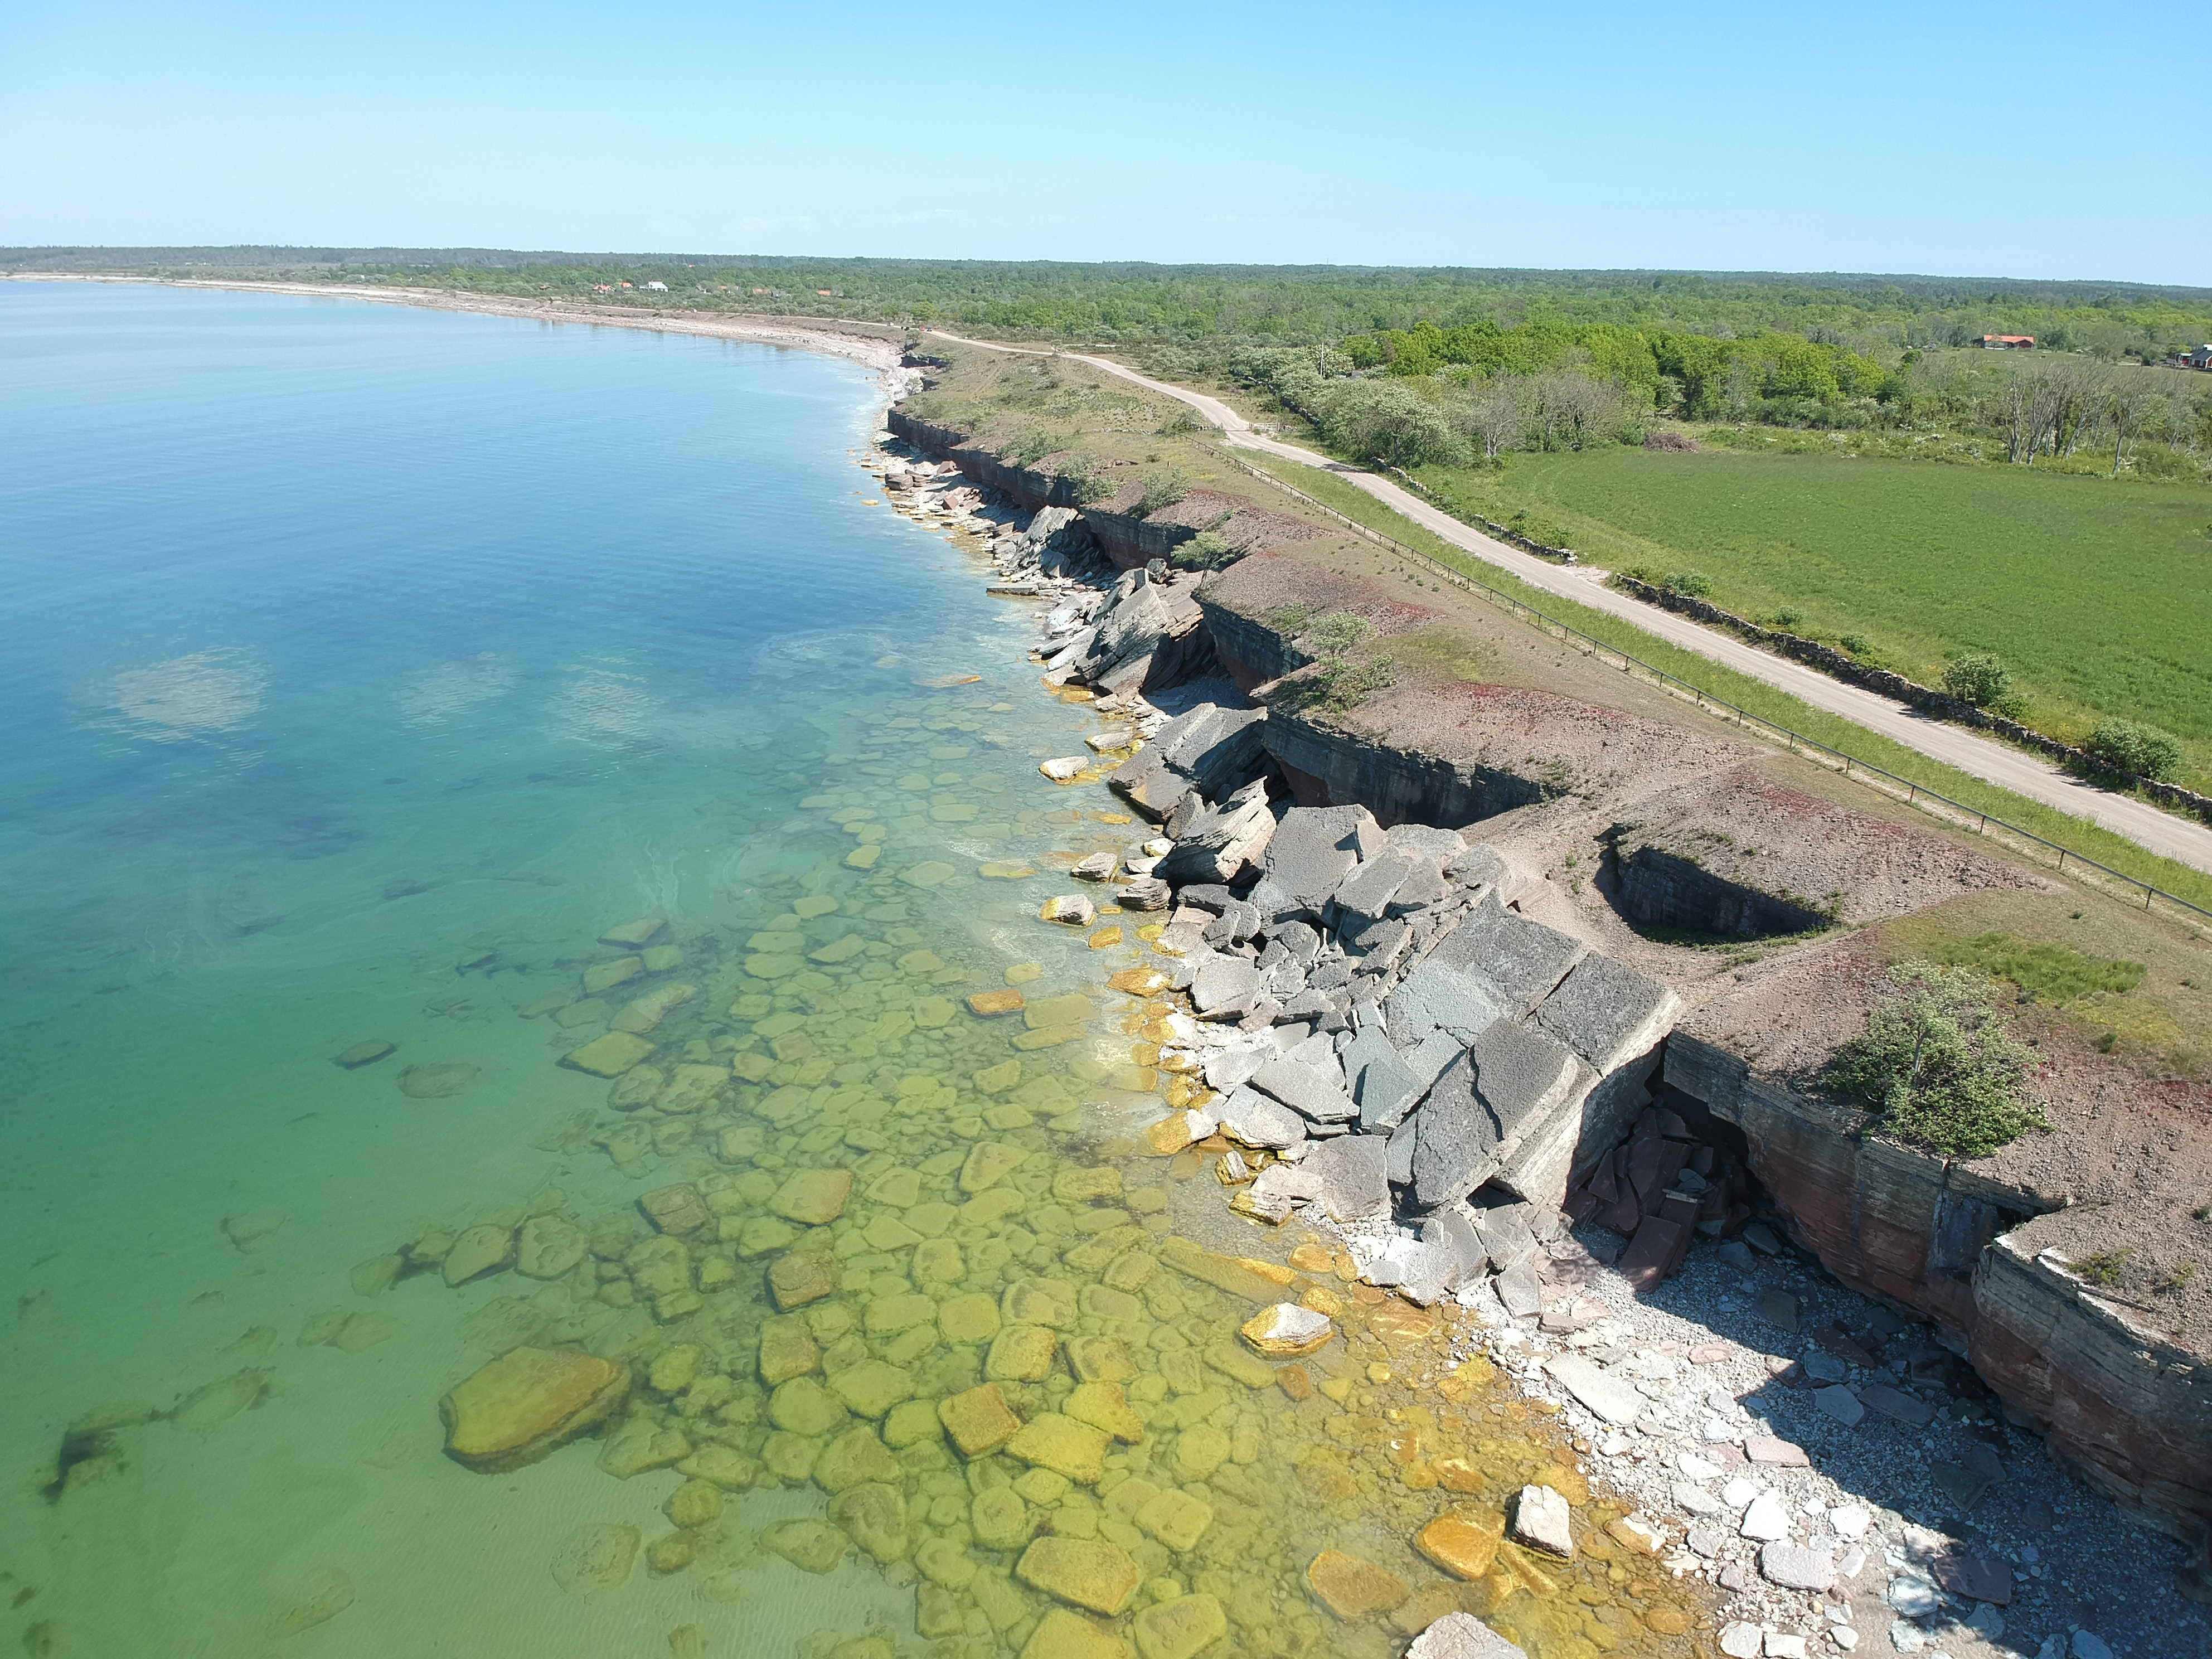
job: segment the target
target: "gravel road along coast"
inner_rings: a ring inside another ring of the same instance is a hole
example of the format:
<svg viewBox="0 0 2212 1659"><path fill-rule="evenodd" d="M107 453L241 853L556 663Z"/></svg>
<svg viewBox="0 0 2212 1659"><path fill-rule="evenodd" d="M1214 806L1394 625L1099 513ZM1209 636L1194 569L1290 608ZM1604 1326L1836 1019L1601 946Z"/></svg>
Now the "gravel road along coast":
<svg viewBox="0 0 2212 1659"><path fill-rule="evenodd" d="M1244 417L1218 398L1153 380L1103 357L1063 354L1189 405L1220 430L1230 444L1333 471L1449 543L1543 590L1624 618L1649 633L1784 690L1947 764L2120 835L2155 854L2212 873L2212 828L2191 823L2141 800L2094 787L2040 758L1929 718L1906 705L1834 679L1691 621L1635 600L1603 585L1601 572L1557 566L1482 534L1388 480L1258 433ZM939 337L991 349L1042 354L939 332Z"/></svg>

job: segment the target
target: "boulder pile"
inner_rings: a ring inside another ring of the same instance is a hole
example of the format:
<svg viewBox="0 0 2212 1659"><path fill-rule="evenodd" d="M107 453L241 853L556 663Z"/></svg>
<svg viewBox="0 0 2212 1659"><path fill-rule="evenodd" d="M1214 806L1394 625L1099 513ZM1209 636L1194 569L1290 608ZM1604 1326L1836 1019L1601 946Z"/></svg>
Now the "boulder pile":
<svg viewBox="0 0 2212 1659"><path fill-rule="evenodd" d="M1194 1011L1164 1063L1191 1067L1206 1087L1153 1133L1155 1145L1224 1141L1221 1172L1242 1213L1277 1223L1302 1209L1337 1224L1365 1279L1425 1304L1525 1265L1571 1221L1605 1210L1648 1253L1671 1267L1707 1206L1727 1215L1732 1194L1711 1152L1667 1133L1679 1121L1656 1110L1648 1085L1680 1001L1662 982L1519 912L1527 878L1495 849L1451 830L1410 823L1383 828L1364 807L1296 807L1267 766L1264 710L1201 704L1167 724L1109 781L1137 810L1160 822L1171 845L1152 872L1176 890L1172 913L1158 943Z"/></svg>

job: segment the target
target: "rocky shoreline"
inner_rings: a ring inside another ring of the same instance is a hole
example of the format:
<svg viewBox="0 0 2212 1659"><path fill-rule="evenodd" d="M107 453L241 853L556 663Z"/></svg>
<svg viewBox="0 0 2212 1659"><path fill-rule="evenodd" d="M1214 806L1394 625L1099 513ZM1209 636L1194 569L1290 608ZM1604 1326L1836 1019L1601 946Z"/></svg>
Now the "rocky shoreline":
<svg viewBox="0 0 2212 1659"><path fill-rule="evenodd" d="M1188 1079L1181 1109L1150 1132L1156 1151L1207 1151L1236 1212L1267 1226L1295 1219L1328 1237L1368 1284L1426 1308L1448 1301L1478 1316L1454 1351L1498 1365L1576 1430L1589 1473L1638 1504L1619 1528L1728 1598L1719 1650L1733 1658L1863 1651L2086 1659L2166 1652L2167 1633L2203 1626L2170 1588L2178 1553L2156 1548L2066 1475L1929 1331L1848 1290L1754 1218L1726 1124L1698 1133L1658 1097L1657 1054L1680 1006L1663 984L1516 913L1529 878L1494 848L1413 823L1385 828L1362 807L1301 807L1257 742L1268 711L1214 680L1210 700L1172 715L1145 697L1212 672L1194 579L1161 562L1112 573L1071 508L993 506L954 465L879 433L880 468L901 509L979 537L1000 574L990 591L1047 603L1036 659L1047 685L1090 684L1115 726L1085 756L1046 762L1046 775L1067 782L1103 778L1162 832L1089 875L1124 884L1122 905L1168 909L1155 947L1175 960L1162 988L1188 999L1158 1063ZM1425 1218L1409 1228L1393 1215L1393 1186L1418 1192ZM1088 921L1088 899L1054 900Z"/></svg>

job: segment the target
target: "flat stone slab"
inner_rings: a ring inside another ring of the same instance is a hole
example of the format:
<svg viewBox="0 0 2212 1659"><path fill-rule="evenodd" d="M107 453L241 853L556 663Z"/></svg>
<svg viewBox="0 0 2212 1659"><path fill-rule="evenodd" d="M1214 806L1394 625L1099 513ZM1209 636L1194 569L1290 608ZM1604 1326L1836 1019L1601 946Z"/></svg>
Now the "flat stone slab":
<svg viewBox="0 0 2212 1659"><path fill-rule="evenodd" d="M1517 1016L1528 1014L1557 987L1587 951L1581 941L1506 909L1492 897L1474 908L1433 949L1426 963L1474 974L1487 985L1504 1011Z"/></svg>
<svg viewBox="0 0 2212 1659"><path fill-rule="evenodd" d="M1533 1485L1522 1487L1510 1526L1515 1541L1566 1560L1574 1555L1570 1507L1563 1495L1549 1486Z"/></svg>
<svg viewBox="0 0 2212 1659"><path fill-rule="evenodd" d="M1848 1427L1856 1427L1866 1416L1866 1408L1850 1388L1838 1385L1818 1389L1814 1395L1814 1404L1826 1414Z"/></svg>
<svg viewBox="0 0 2212 1659"><path fill-rule="evenodd" d="M1787 1588L1811 1592L1825 1592L1832 1583L1836 1573L1833 1558L1829 1553L1779 1542L1769 1542L1759 1552L1759 1571L1769 1581Z"/></svg>
<svg viewBox="0 0 2212 1659"><path fill-rule="evenodd" d="M1320 1182L1322 1204L1333 1219L1342 1222L1389 1214L1391 1200L1387 1181L1388 1144L1382 1136L1345 1135L1319 1143L1308 1153L1300 1167Z"/></svg>
<svg viewBox="0 0 2212 1659"><path fill-rule="evenodd" d="M1546 1360L1546 1370L1585 1407L1606 1422L1624 1425L1633 1422L1643 1412L1648 1401L1628 1378L1609 1374L1586 1359L1572 1356L1559 1356Z"/></svg>
<svg viewBox="0 0 2212 1659"><path fill-rule="evenodd" d="M1666 985L1613 957L1595 953L1583 957L1544 1000L1534 1015L1538 1024L1603 1074L1650 1050L1671 1027L1680 1006L1679 999Z"/></svg>
<svg viewBox="0 0 2212 1659"><path fill-rule="evenodd" d="M1261 859L1262 878L1248 896L1262 916L1286 920L1303 915L1316 914L1358 862L1359 832L1375 823L1371 815L1364 806L1291 809L1282 816Z"/></svg>
<svg viewBox="0 0 2212 1659"><path fill-rule="evenodd" d="M1223 1130L1249 1146L1279 1149L1297 1145L1306 1139L1305 1121L1290 1109L1248 1085L1237 1088L1218 1110L1218 1120Z"/></svg>
<svg viewBox="0 0 2212 1659"><path fill-rule="evenodd" d="M1255 964L1238 957L1214 955L1200 966L1191 985L1192 1000L1200 1012L1210 1018L1235 1018L1249 1012L1261 994L1261 976Z"/></svg>
<svg viewBox="0 0 2212 1659"><path fill-rule="evenodd" d="M1349 920L1379 921L1386 915L1396 894L1419 874L1423 861L1407 851L1388 848L1376 858L1355 866L1337 887L1330 902L1341 917Z"/></svg>
<svg viewBox="0 0 2212 1659"><path fill-rule="evenodd" d="M1312 1121L1325 1122L1344 1122L1358 1115L1358 1108L1343 1086L1340 1073L1334 1078L1297 1060L1285 1058L1263 1061L1249 1077L1249 1084Z"/></svg>
<svg viewBox="0 0 2212 1659"><path fill-rule="evenodd" d="M1809 1458L1802 1448L1771 1437L1753 1435L1747 1437L1744 1443L1746 1455L1752 1463L1773 1467L1809 1467Z"/></svg>
<svg viewBox="0 0 2212 1659"><path fill-rule="evenodd" d="M1859 1398L1865 1407L1910 1426L1925 1426L1933 1421L1936 1414L1936 1408L1914 1396L1882 1384L1870 1384L1860 1390Z"/></svg>
<svg viewBox="0 0 2212 1659"><path fill-rule="evenodd" d="M2011 1571L2003 1562L1974 1556L1950 1555L1938 1558L1932 1565L1936 1579L1945 1590L1958 1596L2001 1607L2008 1606L2013 1599L2014 1586Z"/></svg>

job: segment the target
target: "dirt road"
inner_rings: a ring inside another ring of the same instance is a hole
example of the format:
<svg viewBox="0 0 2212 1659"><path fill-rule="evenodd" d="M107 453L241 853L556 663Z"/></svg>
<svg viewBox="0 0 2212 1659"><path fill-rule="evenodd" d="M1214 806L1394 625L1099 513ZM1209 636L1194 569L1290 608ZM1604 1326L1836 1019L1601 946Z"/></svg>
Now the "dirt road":
<svg viewBox="0 0 2212 1659"><path fill-rule="evenodd" d="M2196 824L2139 800L2091 787L2037 757L1931 719L1911 708L1617 592L1576 568L1558 566L1485 536L1386 479L1255 432L1249 422L1221 400L1149 378L1100 356L1062 354L1188 404L1219 428L1230 444L1331 471L1450 544L1544 590L1622 617L1645 631L1753 678L1967 773L2112 830L2160 855L2212 873L2212 827ZM1007 347L931 331L945 338L988 349L1048 356L1030 349Z"/></svg>

